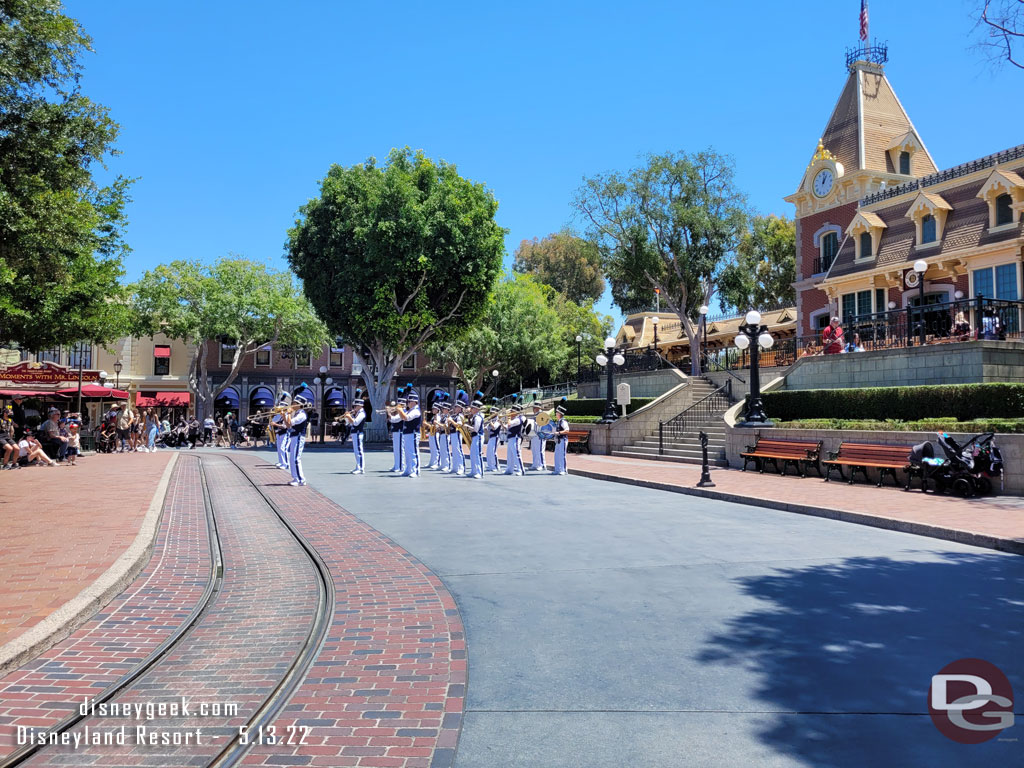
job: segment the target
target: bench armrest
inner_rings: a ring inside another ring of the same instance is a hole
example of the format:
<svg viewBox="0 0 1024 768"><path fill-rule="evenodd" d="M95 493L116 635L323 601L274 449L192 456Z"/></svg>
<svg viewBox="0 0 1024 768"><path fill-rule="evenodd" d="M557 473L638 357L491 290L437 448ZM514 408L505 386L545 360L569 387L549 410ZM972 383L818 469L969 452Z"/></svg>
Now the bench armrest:
<svg viewBox="0 0 1024 768"><path fill-rule="evenodd" d="M839 451L828 451L829 459L829 460L834 461L837 459L839 455Z"/></svg>
<svg viewBox="0 0 1024 768"><path fill-rule="evenodd" d="M745 449L745 452L750 453L752 453L756 451L756 444L754 445L747 445Z"/></svg>
<svg viewBox="0 0 1024 768"><path fill-rule="evenodd" d="M807 459L809 460L818 458L820 453L819 447L814 449L807 449L806 452Z"/></svg>

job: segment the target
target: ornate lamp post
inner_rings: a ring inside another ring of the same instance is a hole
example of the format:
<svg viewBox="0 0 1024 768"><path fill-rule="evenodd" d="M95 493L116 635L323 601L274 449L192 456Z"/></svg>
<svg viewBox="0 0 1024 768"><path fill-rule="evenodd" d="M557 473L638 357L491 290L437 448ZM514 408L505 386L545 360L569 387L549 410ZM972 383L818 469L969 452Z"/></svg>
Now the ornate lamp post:
<svg viewBox="0 0 1024 768"><path fill-rule="evenodd" d="M499 396L498 395L499 377L499 369L494 369L490 372L494 380L494 385L495 397Z"/></svg>
<svg viewBox="0 0 1024 768"><path fill-rule="evenodd" d="M702 351L703 349L705 360L708 354L707 343L707 329L706 320L709 309L708 305L701 305L698 310L698 311L701 316L702 334L703 332Z"/></svg>
<svg viewBox="0 0 1024 768"><path fill-rule="evenodd" d="M602 367L607 366L607 390L606 409L602 419L597 423L613 423L618 417L615 410L613 376L614 365L622 366L626 359L616 348L616 342L614 337L607 337L604 342L604 353L599 353L594 360Z"/></svg>
<svg viewBox="0 0 1024 768"><path fill-rule="evenodd" d="M924 289L924 274L928 268L928 264L923 260L916 260L913 266L914 272L917 273L919 286L919 304L918 311L919 333L919 341L922 346L926 344L926 331L924 317L925 296Z"/></svg>
<svg viewBox="0 0 1024 768"><path fill-rule="evenodd" d="M320 366L319 371L320 375L314 378L314 384L319 384L320 419L319 430L321 443L325 443L326 421L326 410L325 387L333 384L333 379L326 376L328 370L326 366Z"/></svg>
<svg viewBox="0 0 1024 768"><path fill-rule="evenodd" d="M655 315L652 319L653 330L654 334L654 343L655 353L658 349L658 326L660 319L658 315Z"/></svg>
<svg viewBox="0 0 1024 768"><path fill-rule="evenodd" d="M579 381L581 370L581 346L583 339L582 335L576 335L575 340L577 344L577 381Z"/></svg>
<svg viewBox="0 0 1024 768"><path fill-rule="evenodd" d="M742 351L750 347L750 393L744 421L737 424L738 427L759 427L774 426L765 413L761 396L759 376L759 348L770 349L774 343L774 339L768 332L767 325L761 325L761 314L755 310L750 310L745 317L745 324L739 327L739 334L735 339L735 346Z"/></svg>
<svg viewBox="0 0 1024 768"><path fill-rule="evenodd" d="M114 388L119 390L119 377L120 373L123 369L123 364L119 358L113 366L115 370L115 383Z"/></svg>

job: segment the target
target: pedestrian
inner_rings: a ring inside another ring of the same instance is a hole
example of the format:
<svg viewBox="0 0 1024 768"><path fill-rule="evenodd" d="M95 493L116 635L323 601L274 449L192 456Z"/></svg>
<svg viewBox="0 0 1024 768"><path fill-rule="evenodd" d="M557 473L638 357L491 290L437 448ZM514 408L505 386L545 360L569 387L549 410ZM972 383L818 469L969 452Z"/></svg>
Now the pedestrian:
<svg viewBox="0 0 1024 768"><path fill-rule="evenodd" d="M13 469L16 465L19 454L18 446L15 437L15 425L13 419L13 410L11 406L6 406L0 414L0 449L3 453L0 462L0 469Z"/></svg>
<svg viewBox="0 0 1024 768"><path fill-rule="evenodd" d="M20 394L12 396L12 412L11 417L14 424L14 432L13 436L15 440L20 440L24 433L26 425L25 409L23 403L23 398Z"/></svg>
<svg viewBox="0 0 1024 768"><path fill-rule="evenodd" d="M833 316L830 321L830 324L824 329L823 336L823 347L824 354L838 354L842 352L843 348L843 330L841 326L839 317Z"/></svg>
<svg viewBox="0 0 1024 768"><path fill-rule="evenodd" d="M134 415L128 405L127 401L123 401L120 405L116 405L117 413L116 427L117 431L117 436L120 443L119 452L124 452L131 449L131 433L134 421Z"/></svg>
<svg viewBox="0 0 1024 768"><path fill-rule="evenodd" d="M155 442L160 429L160 424L154 409L149 409L145 411L144 434L146 438L146 445L143 450L149 452L156 452L156 447Z"/></svg>
<svg viewBox="0 0 1024 768"><path fill-rule="evenodd" d="M67 448L68 438L60 434L60 411L56 408L52 407L47 410L47 418L40 426L39 430L40 434L39 441L49 456L60 462L64 461Z"/></svg>
<svg viewBox="0 0 1024 768"><path fill-rule="evenodd" d="M216 424L213 416L208 414L203 421L203 443L204 447L213 443L213 434Z"/></svg>
<svg viewBox="0 0 1024 768"><path fill-rule="evenodd" d="M76 458L79 454L80 450L80 441L79 428L77 424L73 423L69 425L69 435L66 453L70 466L75 466L76 462Z"/></svg>
<svg viewBox="0 0 1024 768"><path fill-rule="evenodd" d="M187 431L190 448L190 450L194 450L199 439L201 427L200 422L194 414L189 419Z"/></svg>

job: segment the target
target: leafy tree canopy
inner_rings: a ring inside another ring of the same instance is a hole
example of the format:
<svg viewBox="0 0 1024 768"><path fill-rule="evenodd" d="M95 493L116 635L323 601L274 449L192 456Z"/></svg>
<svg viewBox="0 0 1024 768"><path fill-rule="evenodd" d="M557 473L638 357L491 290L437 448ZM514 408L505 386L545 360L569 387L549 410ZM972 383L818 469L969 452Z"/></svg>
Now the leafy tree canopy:
<svg viewBox="0 0 1024 768"><path fill-rule="evenodd" d="M697 308L711 300L722 272L733 259L747 220L745 198L735 186L733 160L710 149L692 155L684 152L647 156L645 165L625 173L612 172L586 179L576 195L573 206L587 223L589 238L600 248L615 302L627 313L649 308L657 288L662 300L679 317L692 349L697 349ZM700 373L699 356L694 354L692 373Z"/></svg>
<svg viewBox="0 0 1024 768"><path fill-rule="evenodd" d="M595 244L577 236L569 230L564 230L541 239L523 240L514 254L513 268L516 272L533 275L541 282L551 286L577 304L595 301L604 293L605 287L600 260L600 252Z"/></svg>
<svg viewBox="0 0 1024 768"><path fill-rule="evenodd" d="M320 350L330 340L327 331L290 273L270 270L263 264L242 258L224 258L209 266L195 261L176 261L148 272L132 286L135 334L151 336L158 332L188 344L191 352L189 374L190 386L201 412L212 412L214 396L234 381L246 356L267 343L290 349ZM216 348L218 339L236 344L232 366L226 379L214 390L208 380L207 363L210 348Z"/></svg>
<svg viewBox="0 0 1024 768"><path fill-rule="evenodd" d="M59 0L1 0L0 5L0 159L0 328L0 337L34 350L77 341L107 342L124 332L128 316L118 280L122 274L121 260L128 250L123 238L129 181L120 177L103 187L92 178L95 167L114 154L118 127L105 109L79 93L80 55L90 50L90 41L76 21L62 14Z"/></svg>
<svg viewBox="0 0 1024 768"><path fill-rule="evenodd" d="M305 292L331 332L351 342L364 365L364 379L371 402L379 408L395 370L420 347L430 341L446 342L455 338L484 313L488 294L501 270L506 231L494 221L498 203L484 185L461 177L453 165L407 149L393 150L382 168L372 159L349 168L333 165L321 183L320 195L300 208L301 217L288 234L287 252L291 266L304 282Z"/></svg>
<svg viewBox="0 0 1024 768"><path fill-rule="evenodd" d="M792 285L796 278L795 224L792 220L771 215L753 217L750 228L743 236L737 249L737 260L724 269L720 280L719 299L722 309L731 308L741 311L751 308L764 309L795 305L795 290Z"/></svg>

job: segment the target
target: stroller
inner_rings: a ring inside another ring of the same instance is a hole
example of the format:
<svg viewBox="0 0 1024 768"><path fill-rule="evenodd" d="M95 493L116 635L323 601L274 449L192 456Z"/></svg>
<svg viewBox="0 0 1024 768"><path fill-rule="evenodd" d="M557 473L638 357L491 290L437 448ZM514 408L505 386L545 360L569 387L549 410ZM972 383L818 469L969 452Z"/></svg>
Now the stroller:
<svg viewBox="0 0 1024 768"><path fill-rule="evenodd" d="M1002 487L1003 461L994 440L994 433L985 433L974 436L961 446L947 433L938 433L938 442L946 458L936 457L932 442L919 443L911 450L910 461L922 478L922 490L926 491L928 478L934 479L937 492L952 491L956 496L965 497L989 494L993 489L993 478L999 476Z"/></svg>

